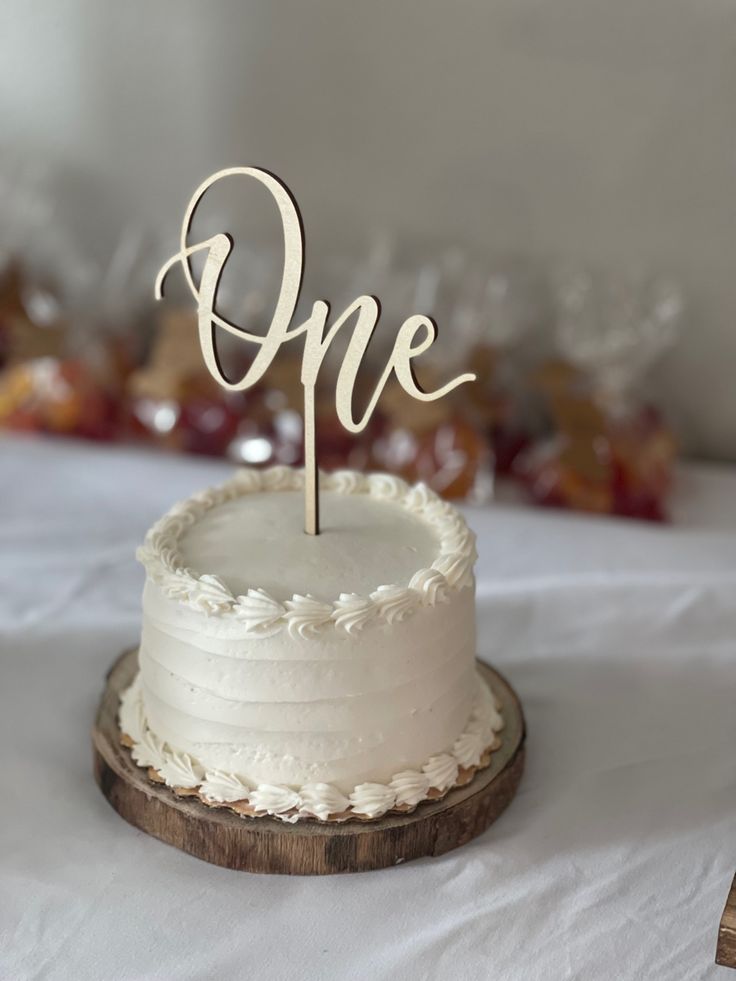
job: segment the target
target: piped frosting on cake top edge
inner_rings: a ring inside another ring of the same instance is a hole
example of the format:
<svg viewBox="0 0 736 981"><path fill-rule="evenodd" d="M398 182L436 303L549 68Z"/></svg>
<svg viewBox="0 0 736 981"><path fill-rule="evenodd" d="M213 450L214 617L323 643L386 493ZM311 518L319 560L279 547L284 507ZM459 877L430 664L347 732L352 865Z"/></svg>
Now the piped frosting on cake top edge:
<svg viewBox="0 0 736 981"><path fill-rule="evenodd" d="M151 528L137 554L149 577L166 597L211 617L235 618L254 636L271 636L276 630L287 629L295 638L310 639L332 629L353 636L372 624L399 622L423 607L433 606L449 599L449 591L465 589L473 585L473 567L476 559L475 538L461 514L424 484L411 485L396 476L381 473L365 474L349 470L320 475L320 489L344 495L367 495L374 499L393 502L432 527L438 542L437 554L429 566L418 570L408 582L382 584L369 594L341 593L331 602L324 602L306 593L281 602L256 585L236 596L218 576L192 571L183 562L180 546L182 537L208 510L251 493L302 490L304 485L304 472L283 465L264 469L241 468L223 484L203 491L177 504Z"/></svg>

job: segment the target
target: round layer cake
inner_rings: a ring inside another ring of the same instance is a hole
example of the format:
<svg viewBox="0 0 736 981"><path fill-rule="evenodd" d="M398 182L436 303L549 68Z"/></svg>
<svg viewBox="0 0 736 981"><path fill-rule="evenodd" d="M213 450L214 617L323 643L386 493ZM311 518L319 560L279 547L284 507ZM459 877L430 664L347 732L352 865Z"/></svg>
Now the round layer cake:
<svg viewBox="0 0 736 981"><path fill-rule="evenodd" d="M284 820L374 818L393 810L405 811L466 781L489 760L502 724L492 694L475 669L474 537L459 512L424 486L411 487L396 477L342 472L320 476L321 535L308 537L303 531L303 472L278 466L264 471L241 469L227 482L177 505L151 529L138 555L147 570L138 676L121 701L120 727L137 763L180 792L196 793L208 804L226 804L244 814L276 816Z"/></svg>

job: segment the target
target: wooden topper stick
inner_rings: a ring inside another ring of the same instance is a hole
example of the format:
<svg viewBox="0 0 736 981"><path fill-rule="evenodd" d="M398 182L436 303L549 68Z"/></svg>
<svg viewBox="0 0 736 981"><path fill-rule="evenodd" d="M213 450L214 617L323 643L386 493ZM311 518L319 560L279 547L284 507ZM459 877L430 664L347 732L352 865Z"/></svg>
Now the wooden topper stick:
<svg viewBox="0 0 736 981"><path fill-rule="evenodd" d="M374 296L359 296L326 328L330 309L325 301L317 300L304 323L291 327L301 288L304 262L304 231L298 207L287 186L270 172L249 166L222 170L203 182L190 200L182 223L179 251L164 264L156 279L156 298L162 297L165 278L176 263L181 265L188 288L197 302L199 339L206 367L216 381L227 391L242 391L259 382L283 343L305 335L301 377L304 393L305 532L311 535L319 534L319 498L315 422L315 385L325 354L338 332L355 316L353 331L337 379L335 402L339 421L350 433L363 431L392 372L409 396L422 401L434 401L476 376L470 372L459 376L433 392L423 392L416 380L411 362L427 350L435 341L438 328L428 316L412 315L400 327L392 351L361 419L353 418L353 396L357 375L380 316L380 304ZM281 288L269 330L263 335L254 334L222 317L216 310L217 294L226 262L233 249L233 240L224 232L193 245L187 244L194 216L205 194L216 182L233 177L248 177L257 180L271 193L280 213L284 242L284 262ZM233 382L224 374L217 351L217 328L257 347L257 352L243 378ZM190 257L199 252L207 252L198 286L195 281Z"/></svg>
<svg viewBox="0 0 736 981"><path fill-rule="evenodd" d="M304 416L303 420L305 495L304 499L305 511L305 532L310 535L319 535L319 499L318 476L315 431L315 392L314 385L304 387Z"/></svg>

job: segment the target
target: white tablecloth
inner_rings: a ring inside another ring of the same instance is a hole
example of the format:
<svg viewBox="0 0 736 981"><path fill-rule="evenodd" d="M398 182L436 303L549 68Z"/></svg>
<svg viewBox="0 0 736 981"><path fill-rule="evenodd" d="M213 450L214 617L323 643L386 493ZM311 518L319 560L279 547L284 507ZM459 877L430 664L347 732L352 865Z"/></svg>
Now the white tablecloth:
<svg viewBox="0 0 736 981"><path fill-rule="evenodd" d="M453 854L375 873L320 878L258 877L208 866L129 827L108 805L92 780L89 730L107 667L121 649L137 640L142 575L132 555L149 524L176 499L227 474L222 464L125 449L94 448L72 443L3 439L0 478L0 626L3 636L0 683L0 979L73 981L129 979L257 979L261 981L420 979L665 981L728 976L713 964L717 924L736 863L736 470L688 467L681 473L674 526L664 528L499 505L467 512L479 536L478 601L481 655L505 671L523 699L529 726L527 771L515 803L488 833Z"/></svg>

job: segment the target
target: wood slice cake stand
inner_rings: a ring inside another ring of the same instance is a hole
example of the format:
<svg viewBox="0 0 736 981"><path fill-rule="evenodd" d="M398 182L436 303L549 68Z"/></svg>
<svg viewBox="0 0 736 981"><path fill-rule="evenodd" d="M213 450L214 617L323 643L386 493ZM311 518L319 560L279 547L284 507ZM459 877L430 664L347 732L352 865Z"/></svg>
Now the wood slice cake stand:
<svg viewBox="0 0 736 981"><path fill-rule="evenodd" d="M514 798L523 771L525 752L525 725L521 705L513 689L497 671L479 662L480 673L490 682L500 703L506 727L500 734L503 745L493 753L491 765L477 773L468 784L450 791L442 800L422 802L410 815L394 814L368 822L352 820L340 824L304 820L291 825L266 817L242 817L225 808L210 808L193 798L178 797L170 788L150 781L145 770L137 766L121 742L117 719L120 694L130 685L137 670L136 649L122 654L110 669L92 733L95 778L107 800L126 821L147 833L204 860L231 869L262 873L321 874L366 871L396 865L419 857L440 855L465 843L488 829Z"/></svg>
<svg viewBox="0 0 736 981"><path fill-rule="evenodd" d="M736 876L735 874L720 923L717 946L716 963L722 966L736 968Z"/></svg>

